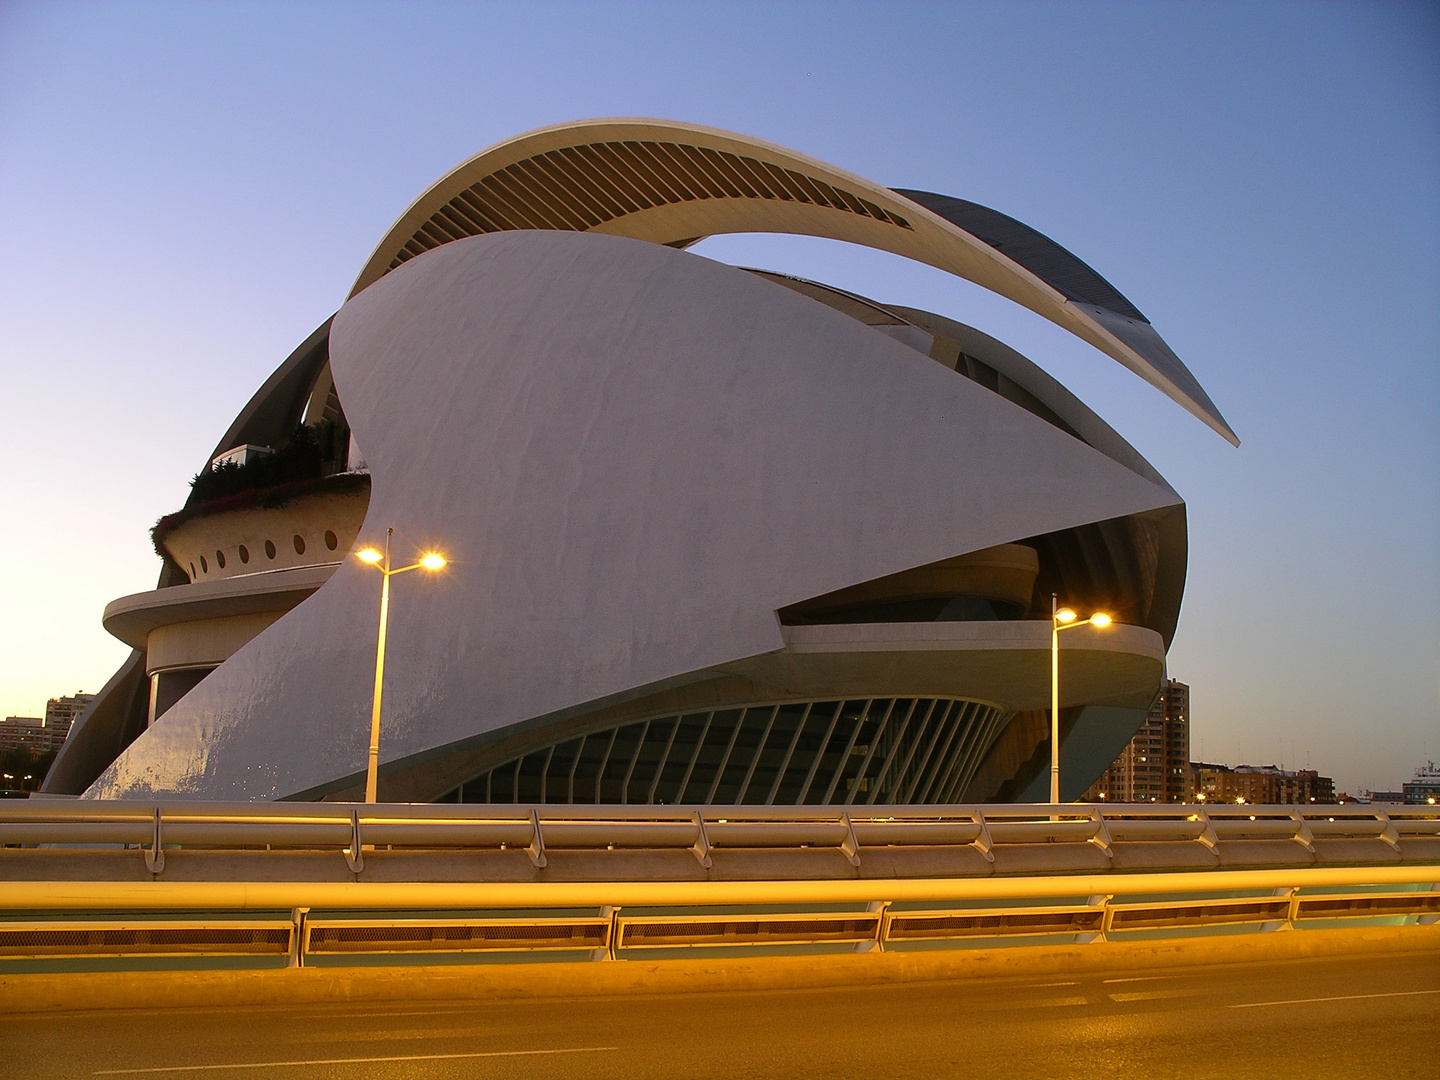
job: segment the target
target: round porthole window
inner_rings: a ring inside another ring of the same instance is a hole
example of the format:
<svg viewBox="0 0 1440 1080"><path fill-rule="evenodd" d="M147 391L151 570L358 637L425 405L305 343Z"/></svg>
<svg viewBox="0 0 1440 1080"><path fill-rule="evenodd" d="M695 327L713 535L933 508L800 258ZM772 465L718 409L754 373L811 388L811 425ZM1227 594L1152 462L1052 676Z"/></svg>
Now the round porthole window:
<svg viewBox="0 0 1440 1080"><path fill-rule="evenodd" d="M198 576L196 572L195 566L192 562L190 565L190 577L192 581Z"/></svg>
<svg viewBox="0 0 1440 1080"><path fill-rule="evenodd" d="M299 555L303 555L306 550L306 545L304 539L298 534L293 535L293 544L295 552Z"/></svg>
<svg viewBox="0 0 1440 1080"><path fill-rule="evenodd" d="M208 573L208 564L204 556L200 556L200 561L202 573Z"/></svg>
<svg viewBox="0 0 1440 1080"><path fill-rule="evenodd" d="M338 539L336 535L333 531L327 530L324 534L324 542L329 550L334 551L338 546Z"/></svg>
<svg viewBox="0 0 1440 1080"><path fill-rule="evenodd" d="M238 553L242 564L248 564L249 558L248 548L243 544L238 547Z"/></svg>
<svg viewBox="0 0 1440 1080"><path fill-rule="evenodd" d="M267 558L272 560L276 558L277 551L273 542L267 539L264 543L264 549Z"/></svg>
<svg viewBox="0 0 1440 1080"><path fill-rule="evenodd" d="M223 551L217 549L215 553L218 568L223 569L226 564L226 558Z"/></svg>

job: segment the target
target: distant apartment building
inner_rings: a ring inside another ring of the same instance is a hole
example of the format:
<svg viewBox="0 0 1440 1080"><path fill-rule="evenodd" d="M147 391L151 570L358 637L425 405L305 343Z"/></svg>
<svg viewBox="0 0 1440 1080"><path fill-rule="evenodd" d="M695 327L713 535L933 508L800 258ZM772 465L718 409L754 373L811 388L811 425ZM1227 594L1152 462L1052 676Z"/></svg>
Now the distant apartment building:
<svg viewBox="0 0 1440 1080"><path fill-rule="evenodd" d="M1319 775L1315 770L1286 771L1275 766L1229 765L1198 762L1192 764L1196 800L1211 803L1217 802L1298 805L1314 803L1334 803L1336 798L1333 778Z"/></svg>
<svg viewBox="0 0 1440 1080"><path fill-rule="evenodd" d="M94 695L78 693L48 701L44 718L10 716L0 722L0 752L27 749L42 753L58 749L64 744L75 720L89 703L94 700Z"/></svg>
<svg viewBox="0 0 1440 1080"><path fill-rule="evenodd" d="M1396 805L1405 803L1405 796L1403 790L1399 791L1361 790L1354 801L1365 803L1387 805Z"/></svg>
<svg viewBox="0 0 1440 1080"><path fill-rule="evenodd" d="M1120 803L1162 802L1183 803L1191 800L1190 739L1189 735L1190 687L1176 680L1167 680L1141 728L1104 774L1082 797L1082 801Z"/></svg>
<svg viewBox="0 0 1440 1080"><path fill-rule="evenodd" d="M1424 766L1417 769L1412 780L1403 784L1403 803L1414 805L1440 803L1440 768L1433 762L1429 762Z"/></svg>

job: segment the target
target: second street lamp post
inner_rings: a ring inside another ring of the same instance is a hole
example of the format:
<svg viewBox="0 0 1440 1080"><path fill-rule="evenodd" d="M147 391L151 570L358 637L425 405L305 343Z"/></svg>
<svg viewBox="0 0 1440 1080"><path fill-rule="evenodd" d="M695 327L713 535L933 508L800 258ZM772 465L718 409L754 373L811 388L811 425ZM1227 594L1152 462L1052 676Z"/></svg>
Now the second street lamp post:
<svg viewBox="0 0 1440 1080"><path fill-rule="evenodd" d="M387 529L384 553L369 546L356 552L357 558L380 571L383 575L381 595L372 706L372 718L368 753L365 798L367 804L375 804L377 792L378 754L389 599L390 577L417 568L436 571L446 566L446 560L436 552L427 552L416 562L404 567L391 569L390 552L393 529Z"/></svg>
<svg viewBox="0 0 1440 1080"><path fill-rule="evenodd" d="M1087 620L1077 621L1077 615L1071 608L1059 608L1057 595L1052 593L1052 613L1051 674L1052 688L1050 805L1060 804L1059 701L1059 634L1061 630L1087 625L1093 625L1102 629L1112 624L1111 616L1103 612L1096 612Z"/></svg>

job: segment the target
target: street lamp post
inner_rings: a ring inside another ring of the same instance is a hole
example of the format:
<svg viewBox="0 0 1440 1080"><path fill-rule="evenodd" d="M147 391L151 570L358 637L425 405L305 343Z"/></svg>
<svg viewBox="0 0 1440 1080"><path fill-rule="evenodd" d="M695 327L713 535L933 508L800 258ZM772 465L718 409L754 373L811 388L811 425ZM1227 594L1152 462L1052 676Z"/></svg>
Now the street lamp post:
<svg viewBox="0 0 1440 1080"><path fill-rule="evenodd" d="M389 601L390 577L419 568L436 571L446 566L446 560L436 552L425 552L417 562L401 568L391 568L390 552L393 529L387 529L384 553L369 546L355 553L358 559L380 571L383 576L382 581L370 734L368 753L365 798L367 804L375 804L377 792L378 755Z"/></svg>
<svg viewBox="0 0 1440 1080"><path fill-rule="evenodd" d="M1059 703L1060 699L1059 682L1059 631L1086 625L1093 625L1102 629L1112 624L1111 616L1103 612L1096 612L1087 620L1077 621L1077 615L1071 608L1059 608L1057 595L1052 593L1052 624L1051 663L1052 688L1050 804L1055 805L1060 803Z"/></svg>

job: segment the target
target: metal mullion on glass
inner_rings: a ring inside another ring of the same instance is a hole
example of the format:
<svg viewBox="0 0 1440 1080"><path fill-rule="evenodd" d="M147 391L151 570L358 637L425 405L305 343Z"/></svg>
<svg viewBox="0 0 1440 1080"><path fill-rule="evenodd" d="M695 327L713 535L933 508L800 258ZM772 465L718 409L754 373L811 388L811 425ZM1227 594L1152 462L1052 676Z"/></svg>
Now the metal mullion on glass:
<svg viewBox="0 0 1440 1080"><path fill-rule="evenodd" d="M940 737L946 730L949 718L957 703L952 700L947 702L936 724L935 733L927 742L925 754L916 769L915 776L905 794L903 802L912 804L917 790L924 779Z"/></svg>
<svg viewBox="0 0 1440 1080"><path fill-rule="evenodd" d="M775 718L778 714L779 704L772 708L754 753L752 756L735 801L737 805L742 802L750 784L759 761L774 725Z"/></svg>
<svg viewBox="0 0 1440 1080"><path fill-rule="evenodd" d="M585 744L589 735L581 737L568 773L567 784L567 803L574 804L574 784L576 772L583 755Z"/></svg>
<svg viewBox="0 0 1440 1080"><path fill-rule="evenodd" d="M867 786L872 789L865 802L866 806L873 804L889 767L900 748L920 699L913 698L901 724L899 732L895 735L892 747L888 751L876 774ZM852 803L860 788L860 779L866 775L863 767L855 780L851 791L847 797L847 805ZM872 750L880 741L879 733L872 745Z"/></svg>
<svg viewBox="0 0 1440 1080"><path fill-rule="evenodd" d="M927 748L932 747L939 729L938 723L933 729L930 722L936 719L936 712L941 704L941 698L929 699L929 705L912 740L903 760L897 765L892 780L893 803L904 804L909 791L915 786L911 767L923 746ZM926 755L921 755L922 762ZM940 714L943 718L943 709Z"/></svg>
<svg viewBox="0 0 1440 1080"><path fill-rule="evenodd" d="M958 773L950 801L956 801L963 797L963 791L973 777L993 741L1003 714L1000 710L987 706L982 708L984 713L977 724L978 731L970 752Z"/></svg>
<svg viewBox="0 0 1440 1080"><path fill-rule="evenodd" d="M821 805L829 805L834 792L843 773L848 767L848 762L861 729L869 715L874 699L867 699L858 716L853 726L846 746L832 775Z"/></svg>
<svg viewBox="0 0 1440 1080"><path fill-rule="evenodd" d="M895 706L899 699L891 698L884 714L875 732L871 737L860 767L852 781L851 788L844 801L844 805L851 805L860 788L860 781L865 775L879 745L880 740L887 727ZM844 764L836 776L836 780L844 770Z"/></svg>
<svg viewBox="0 0 1440 1080"><path fill-rule="evenodd" d="M788 748L766 798L765 805L772 805L791 760L814 703L807 703L790 742Z"/></svg>
<svg viewBox="0 0 1440 1080"><path fill-rule="evenodd" d="M988 707L977 703L971 722L972 736L967 742L965 752L960 758L944 793L944 802L953 804L958 797L967 773L972 772L979 755L983 752L986 734L993 715Z"/></svg>
<svg viewBox="0 0 1440 1080"><path fill-rule="evenodd" d="M642 749L652 722L647 719L643 725L639 736L622 781L621 798L621 804L627 804L629 786Z"/></svg>
<svg viewBox="0 0 1440 1080"><path fill-rule="evenodd" d="M971 734L967 739L964 752L959 758L942 794L944 803L953 803L957 795L957 791L967 770L978 753L983 741L989 715L988 708L977 703L970 721Z"/></svg>
<svg viewBox="0 0 1440 1080"><path fill-rule="evenodd" d="M972 702L965 702L954 719L955 726L947 743L947 750L937 762L935 773L927 784L920 801L926 803L939 802L939 798L945 791L955 760L962 752L969 735L970 727L969 718L977 706ZM955 743L954 751L949 749L949 743Z"/></svg>
<svg viewBox="0 0 1440 1080"><path fill-rule="evenodd" d="M724 754L718 766L706 799L706 804L712 804L717 790L727 766L737 738L750 709L746 708L741 710L730 737Z"/></svg>
<svg viewBox="0 0 1440 1080"><path fill-rule="evenodd" d="M547 792L548 772L557 744L553 744L548 748L541 771L539 803L544 804L547 802Z"/></svg>
<svg viewBox="0 0 1440 1080"><path fill-rule="evenodd" d="M938 794L950 760L951 745L959 741L963 742L963 735L966 729L965 715L973 707L971 702L956 701L950 730L941 753L935 760L933 770L916 800L919 803L928 804L932 802L931 794Z"/></svg>
<svg viewBox="0 0 1440 1080"><path fill-rule="evenodd" d="M897 793L903 780L904 774L925 735L930 718L934 711L936 703L936 699L931 699L915 737L910 740L909 749L903 761L897 766L892 785ZM904 737L904 728L897 738L896 748L878 774L875 789L866 800L868 806L875 803L880 785L887 773L891 761L898 752ZM920 700L917 699L911 710L912 715ZM911 718L907 715L906 724L907 728Z"/></svg>
<svg viewBox="0 0 1440 1080"><path fill-rule="evenodd" d="M673 720L670 732L648 789L646 800L647 804L653 804L656 790L664 770L668 763L669 757L683 717L677 715Z"/></svg>
<svg viewBox="0 0 1440 1080"><path fill-rule="evenodd" d="M954 796L956 800L963 799L966 790L970 785L989 751L1003 727L1006 715L1003 711L992 707L985 723L983 735L977 742L977 748L974 760L970 762L962 772Z"/></svg>
<svg viewBox="0 0 1440 1080"><path fill-rule="evenodd" d="M829 744L844 708L845 703L843 699L836 703L835 711L831 718L825 734L810 765L805 781L797 798L796 805L804 805L806 797Z"/></svg>
<svg viewBox="0 0 1440 1080"><path fill-rule="evenodd" d="M931 699L928 708L904 761L898 766L893 783L896 796L907 794L914 785L913 780L906 778L912 776L911 767L922 745L928 749L933 743L938 726L932 729L931 724L932 719L936 719L936 711L940 708L941 699ZM906 800L901 797L895 801L902 803ZM943 717L943 709L939 714Z"/></svg>
<svg viewBox="0 0 1440 1080"><path fill-rule="evenodd" d="M619 728L611 728L609 739L604 753L599 764L595 779L594 796L594 803L599 804L601 800L601 795L603 776L609 760Z"/></svg>
<svg viewBox="0 0 1440 1080"><path fill-rule="evenodd" d="M938 794L942 802L948 803L953 802L958 784L983 737L985 721L988 714L985 705L974 703L967 725L967 732L962 752L958 754L953 767L946 780L945 786Z"/></svg>
<svg viewBox="0 0 1440 1080"><path fill-rule="evenodd" d="M516 759L513 773L511 777L512 789L512 804L518 804L520 770L524 760L523 756Z"/></svg>
<svg viewBox="0 0 1440 1080"><path fill-rule="evenodd" d="M692 774L702 749L714 716L713 709L706 717L686 769L676 793L674 800L675 804L681 804Z"/></svg>

